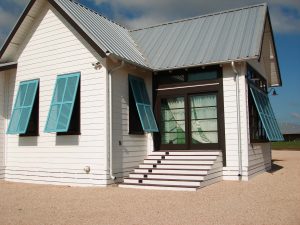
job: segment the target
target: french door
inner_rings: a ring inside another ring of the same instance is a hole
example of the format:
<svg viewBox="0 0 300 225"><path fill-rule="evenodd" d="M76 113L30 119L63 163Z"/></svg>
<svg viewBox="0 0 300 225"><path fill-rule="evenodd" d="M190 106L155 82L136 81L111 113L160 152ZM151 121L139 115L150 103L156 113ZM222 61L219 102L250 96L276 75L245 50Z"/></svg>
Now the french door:
<svg viewBox="0 0 300 225"><path fill-rule="evenodd" d="M199 93L185 93L177 95L159 95L156 104L156 110L159 126L160 133L159 133L156 141L158 142L156 145L158 150L177 150L200 149L220 149L220 112L218 104L219 101L218 92L207 92L203 93Z"/></svg>

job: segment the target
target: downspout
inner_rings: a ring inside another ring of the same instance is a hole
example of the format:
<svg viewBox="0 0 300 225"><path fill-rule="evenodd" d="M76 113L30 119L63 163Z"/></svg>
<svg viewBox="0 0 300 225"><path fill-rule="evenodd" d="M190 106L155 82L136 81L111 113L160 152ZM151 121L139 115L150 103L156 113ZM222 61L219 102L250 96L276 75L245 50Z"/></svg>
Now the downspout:
<svg viewBox="0 0 300 225"><path fill-rule="evenodd" d="M235 74L236 88L236 96L237 114L237 125L238 137L238 158L239 170L238 174L240 181L242 178L242 154L241 137L241 125L240 108L240 93L239 88L240 90L239 79L239 74L236 68L235 62L233 61L232 60L231 65L232 69Z"/></svg>
<svg viewBox="0 0 300 225"><path fill-rule="evenodd" d="M124 67L125 64L123 60L121 63L121 64L109 70L108 71L108 82L107 80L108 93L109 99L108 100L109 108L108 106L109 112L108 111L109 119L109 140L108 144L109 152L108 150L110 162L109 170L110 172L110 177L112 180L116 180L116 178L113 174L112 153L112 143L113 145L112 136L112 74L116 71Z"/></svg>

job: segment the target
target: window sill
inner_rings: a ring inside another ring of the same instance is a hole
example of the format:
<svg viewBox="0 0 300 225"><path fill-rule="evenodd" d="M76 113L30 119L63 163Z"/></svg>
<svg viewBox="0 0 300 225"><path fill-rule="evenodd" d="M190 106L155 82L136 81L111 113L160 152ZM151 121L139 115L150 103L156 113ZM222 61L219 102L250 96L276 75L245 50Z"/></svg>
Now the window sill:
<svg viewBox="0 0 300 225"><path fill-rule="evenodd" d="M132 135L145 135L145 132L130 132L127 134Z"/></svg>
<svg viewBox="0 0 300 225"><path fill-rule="evenodd" d="M55 134L58 136L76 136L81 135L81 132L60 132Z"/></svg>

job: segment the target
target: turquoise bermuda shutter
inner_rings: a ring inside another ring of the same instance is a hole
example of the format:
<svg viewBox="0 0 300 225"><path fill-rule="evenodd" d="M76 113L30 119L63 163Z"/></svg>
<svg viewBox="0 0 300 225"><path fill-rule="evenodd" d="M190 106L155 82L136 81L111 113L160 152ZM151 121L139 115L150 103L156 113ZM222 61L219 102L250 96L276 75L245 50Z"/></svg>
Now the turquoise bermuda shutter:
<svg viewBox="0 0 300 225"><path fill-rule="evenodd" d="M284 141L284 139L277 122L272 108L267 94L255 87L254 85L250 84L250 90L255 103L257 109L264 128L268 137L269 141Z"/></svg>
<svg viewBox="0 0 300 225"><path fill-rule="evenodd" d="M138 112L141 123L144 131L147 132L158 132L158 128L155 119L153 111L150 103L145 84L143 79L133 76L129 75L129 83L133 93Z"/></svg>
<svg viewBox="0 0 300 225"><path fill-rule="evenodd" d="M29 80L31 81L26 81L20 82L19 88L14 106L11 117L7 132L7 134L25 134L27 129L30 118L32 111L33 106L36 95L39 82L39 80Z"/></svg>
<svg viewBox="0 0 300 225"><path fill-rule="evenodd" d="M45 132L49 133L54 132L66 132L68 131L71 118L73 110L78 87L80 78L80 73L71 73L73 74L59 75L57 78L54 91L50 108L48 115L48 118L46 123Z"/></svg>

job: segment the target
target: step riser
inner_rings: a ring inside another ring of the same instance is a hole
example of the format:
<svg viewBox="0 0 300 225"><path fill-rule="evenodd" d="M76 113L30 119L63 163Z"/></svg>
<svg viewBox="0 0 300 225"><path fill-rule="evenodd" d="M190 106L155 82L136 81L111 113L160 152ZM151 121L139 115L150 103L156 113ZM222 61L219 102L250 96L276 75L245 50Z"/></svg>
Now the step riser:
<svg viewBox="0 0 300 225"><path fill-rule="evenodd" d="M160 164L162 165L156 165L156 168L172 169L195 169L204 170L208 170L212 167L210 166L204 166L188 165L166 165ZM155 166L154 168L152 164L148 165L142 164L144 165L140 165L139 168L144 168L151 169L155 168Z"/></svg>
<svg viewBox="0 0 300 225"><path fill-rule="evenodd" d="M147 157L147 159L152 160L163 160L163 158L161 157L164 157L164 159L168 160L172 159L170 160L216 160L217 158L217 156L176 156L178 155L174 156L152 156L151 155Z"/></svg>
<svg viewBox="0 0 300 225"><path fill-rule="evenodd" d="M180 180L184 180L199 181L204 179L204 177L202 176L188 176L172 175L154 175L152 174L148 175L148 173L146 178L155 179L167 179ZM139 178L143 179L144 177L144 175L142 174L130 174L129 177L132 178Z"/></svg>
<svg viewBox="0 0 300 225"><path fill-rule="evenodd" d="M169 185L186 186L193 186L197 187L200 186L200 182L196 182L192 181L188 182L184 181L170 181L152 180L143 180L143 184L163 185ZM136 180L128 179L124 179L124 183L131 184L139 184L139 180L138 179Z"/></svg>
<svg viewBox="0 0 300 225"><path fill-rule="evenodd" d="M142 189L155 190L163 190L180 191L195 191L198 189L196 188L179 187L162 187L164 186L159 187L143 185L131 185L125 184L127 185L122 184L120 185L119 186L119 187L126 188Z"/></svg>
<svg viewBox="0 0 300 225"><path fill-rule="evenodd" d="M144 160L144 163L152 164L150 163L156 164L176 164L193 165L211 165L215 162L213 161L195 161L181 160L183 161L175 160L170 160L172 161L165 160ZM160 163L158 162L160 161Z"/></svg>
<svg viewBox="0 0 300 225"><path fill-rule="evenodd" d="M214 152L205 151L201 152L169 152L168 156L169 155L187 155L208 156L219 156L220 154L220 152ZM166 152L154 152L150 155L167 155Z"/></svg>
<svg viewBox="0 0 300 225"><path fill-rule="evenodd" d="M157 169L159 170L152 170L152 172L150 172L150 173L154 174L158 173L165 174L177 174L188 175L192 174L201 175L207 175L207 171L197 171L181 170L161 170ZM149 172L150 171L146 169L135 169L134 172L137 173L149 173Z"/></svg>

